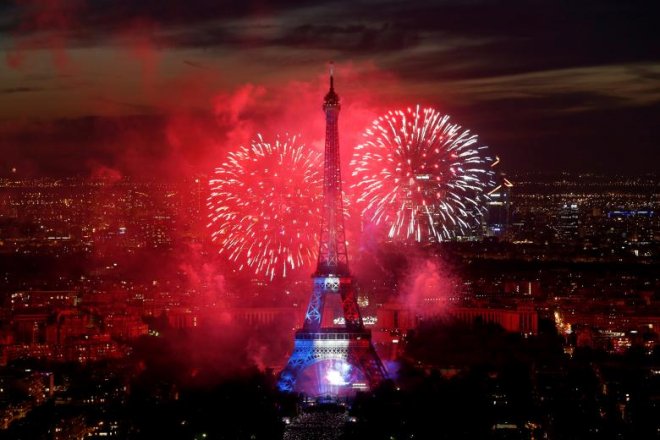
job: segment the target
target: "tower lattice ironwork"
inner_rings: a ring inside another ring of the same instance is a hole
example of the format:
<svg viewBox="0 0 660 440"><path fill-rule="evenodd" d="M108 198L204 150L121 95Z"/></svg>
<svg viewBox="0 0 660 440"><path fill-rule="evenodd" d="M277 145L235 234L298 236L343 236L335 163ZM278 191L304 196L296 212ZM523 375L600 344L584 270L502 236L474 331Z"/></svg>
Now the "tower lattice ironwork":
<svg viewBox="0 0 660 440"><path fill-rule="evenodd" d="M326 119L326 133L324 163L324 203L317 268L313 276L313 290L302 328L296 332L293 352L280 377L280 388L287 391L293 391L298 377L301 372L315 363L328 360L336 360L346 362L352 366L361 370L370 387L375 386L387 377L386 371L371 342L371 332L364 327L349 269L345 232L341 180L338 127L338 119L340 108L340 100L334 89L333 71L331 67L330 76L330 89L324 99L323 108ZM338 295L341 301L344 320L344 327L322 327L324 310L326 299L329 295Z"/></svg>

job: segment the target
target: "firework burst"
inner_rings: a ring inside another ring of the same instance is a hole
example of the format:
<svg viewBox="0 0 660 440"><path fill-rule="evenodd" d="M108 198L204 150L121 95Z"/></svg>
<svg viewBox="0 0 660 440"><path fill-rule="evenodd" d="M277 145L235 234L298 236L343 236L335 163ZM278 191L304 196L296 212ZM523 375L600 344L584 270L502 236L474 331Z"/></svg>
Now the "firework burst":
<svg viewBox="0 0 660 440"><path fill-rule="evenodd" d="M370 128L363 133L364 143L356 147L351 163L356 181L353 187L358 193L357 201L361 206L363 218L372 222L386 227L390 238L413 239L420 242L447 240L466 233L478 224L485 210L484 203L488 197L485 190L493 184L491 166L494 160L486 155L487 147L478 145L478 136L450 122L449 117L429 108L422 109L418 106L404 110L391 111L375 120Z"/></svg>
<svg viewBox="0 0 660 440"><path fill-rule="evenodd" d="M295 137L276 138L274 143L266 142L260 135L247 147L240 147L237 151L229 153L226 162L216 169L214 178L210 180L211 192L208 201L210 222L208 226L213 229L212 239L220 245L220 252L226 252L230 260L237 262L239 269L251 268L255 274L263 274L271 279L278 275L287 276L287 271L303 266L307 266L315 260L318 240L318 230L321 220L322 192L322 177L321 155L309 150Z"/></svg>

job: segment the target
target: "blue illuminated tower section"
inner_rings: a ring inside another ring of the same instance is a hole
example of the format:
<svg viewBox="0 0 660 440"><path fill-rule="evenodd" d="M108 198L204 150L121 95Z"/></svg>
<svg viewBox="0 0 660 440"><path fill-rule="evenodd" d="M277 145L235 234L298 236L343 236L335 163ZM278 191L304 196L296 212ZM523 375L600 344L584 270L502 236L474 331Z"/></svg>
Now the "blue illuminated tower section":
<svg viewBox="0 0 660 440"><path fill-rule="evenodd" d="M280 377L279 385L282 390L294 391L297 378L308 367L322 361L341 361L359 369L370 387L374 387L388 376L371 343L371 332L364 328L349 270L343 213L339 144L338 118L341 106L339 97L334 89L333 71L331 67L330 76L330 88L324 99L323 106L326 119L326 134L324 160L323 211L317 267L313 277L313 289L302 328L296 332L293 352ZM322 328L325 300L330 295L339 295L341 302L345 325L341 327Z"/></svg>

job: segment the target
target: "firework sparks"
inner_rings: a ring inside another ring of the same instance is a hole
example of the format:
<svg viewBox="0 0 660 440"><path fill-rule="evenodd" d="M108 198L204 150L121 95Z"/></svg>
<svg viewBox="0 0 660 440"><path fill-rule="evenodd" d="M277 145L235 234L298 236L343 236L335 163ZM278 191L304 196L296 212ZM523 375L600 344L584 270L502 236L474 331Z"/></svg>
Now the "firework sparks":
<svg viewBox="0 0 660 440"><path fill-rule="evenodd" d="M213 229L212 239L220 244L220 252L226 252L231 260L239 263L239 269L251 268L255 274L263 274L271 279L278 275L285 277L288 271L303 266L309 266L316 258L318 239L318 228L321 222L322 188L321 155L308 149L295 137L276 138L274 143L266 142L260 135L247 147L240 147L237 151L229 153L227 160L215 170L215 177L210 181L211 191L208 201L210 222L208 226Z"/></svg>
<svg viewBox="0 0 660 440"><path fill-rule="evenodd" d="M478 224L485 210L484 203L488 197L485 190L492 185L493 172L490 167L494 160L486 155L487 147L478 145L478 136L449 121L449 117L429 108L422 109L418 106L405 110L391 111L375 120L370 128L364 132L365 143L357 146L351 162L357 182L352 187L358 191L357 202L361 205L363 218L386 227L390 238L413 238L417 241L447 240L466 233Z"/></svg>

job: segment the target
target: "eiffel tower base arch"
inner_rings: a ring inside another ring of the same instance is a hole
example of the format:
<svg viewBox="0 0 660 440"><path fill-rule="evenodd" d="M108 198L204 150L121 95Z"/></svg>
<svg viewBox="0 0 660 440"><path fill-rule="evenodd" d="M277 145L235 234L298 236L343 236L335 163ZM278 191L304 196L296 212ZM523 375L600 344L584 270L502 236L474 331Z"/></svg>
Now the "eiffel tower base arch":
<svg viewBox="0 0 660 440"><path fill-rule="evenodd" d="M321 361L333 360L346 362L361 372L365 378L369 388L373 388L386 378L386 371L372 344L370 331L364 329L356 331L351 331L339 328L324 328L314 332L299 330L296 334L293 351L286 366L281 372L278 386L281 391L296 392L296 382L304 370Z"/></svg>

